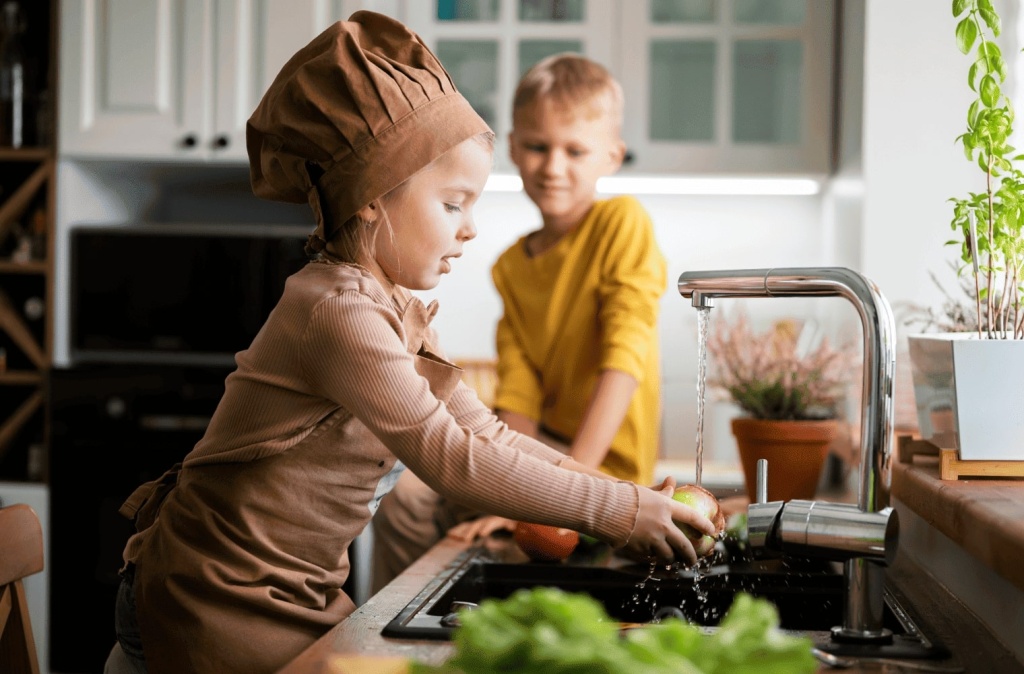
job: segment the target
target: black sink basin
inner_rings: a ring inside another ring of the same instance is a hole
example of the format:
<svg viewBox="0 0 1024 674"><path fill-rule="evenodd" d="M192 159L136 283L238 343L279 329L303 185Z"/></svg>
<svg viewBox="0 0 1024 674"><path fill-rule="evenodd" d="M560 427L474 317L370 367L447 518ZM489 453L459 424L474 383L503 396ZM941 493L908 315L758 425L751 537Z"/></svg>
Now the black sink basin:
<svg viewBox="0 0 1024 674"><path fill-rule="evenodd" d="M697 572L690 570L655 570L614 557L609 550L592 549L558 564L532 563L508 554L512 547L496 552L494 547L468 549L421 591L383 630L383 636L408 639L449 639L458 621L452 609L490 599L506 598L518 589L544 586L588 594L600 602L611 617L627 626L653 622L670 615L679 617L713 631L739 591L770 600L779 610L781 629L809 636L819 648L836 654L912 658L945 658L949 651L925 638L909 615L890 593L886 592L885 627L894 633L892 641L880 644L838 643L831 640L830 628L842 623L844 578L841 565L828 561L734 556L726 562L721 553L711 565Z"/></svg>

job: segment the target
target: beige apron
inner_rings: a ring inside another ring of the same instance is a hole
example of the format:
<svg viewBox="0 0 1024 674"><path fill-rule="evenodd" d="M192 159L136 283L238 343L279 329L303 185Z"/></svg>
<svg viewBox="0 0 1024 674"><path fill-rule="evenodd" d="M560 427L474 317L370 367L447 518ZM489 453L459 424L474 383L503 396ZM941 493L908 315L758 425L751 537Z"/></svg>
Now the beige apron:
<svg viewBox="0 0 1024 674"><path fill-rule="evenodd" d="M287 452L247 463L211 464L183 468L174 487L172 475L142 486L125 505L125 513L138 512L140 527L159 513L154 526L143 534L136 568L136 596L145 657L150 674L194 672L271 672L280 668L354 610L354 604L341 588L349 573L348 547L371 518L371 503L382 498L376 487L396 465L397 458L345 410L337 409L307 439ZM427 309L417 300L411 300L402 313L411 352L416 353L416 368L438 398L446 403L458 384L462 370L433 354L422 340L434 309Z"/></svg>

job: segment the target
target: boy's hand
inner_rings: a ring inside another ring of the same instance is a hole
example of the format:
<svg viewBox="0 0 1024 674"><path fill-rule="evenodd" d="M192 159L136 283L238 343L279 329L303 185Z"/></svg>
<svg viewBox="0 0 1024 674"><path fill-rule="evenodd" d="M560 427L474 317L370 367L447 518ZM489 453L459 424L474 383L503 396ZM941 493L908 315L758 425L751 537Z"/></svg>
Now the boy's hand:
<svg viewBox="0 0 1024 674"><path fill-rule="evenodd" d="M458 540L470 542L478 538L487 536L500 529L514 530L516 522L513 520L496 516L483 516L476 519L461 523L448 530L447 536Z"/></svg>

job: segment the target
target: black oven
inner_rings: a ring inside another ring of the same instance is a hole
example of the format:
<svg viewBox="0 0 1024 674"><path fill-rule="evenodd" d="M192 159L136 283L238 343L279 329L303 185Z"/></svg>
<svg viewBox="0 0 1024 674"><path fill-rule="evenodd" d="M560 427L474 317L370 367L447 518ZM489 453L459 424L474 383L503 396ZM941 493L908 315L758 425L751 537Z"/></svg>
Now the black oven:
<svg viewBox="0 0 1024 674"><path fill-rule="evenodd" d="M49 380L50 460L50 553L47 566L50 603L50 663L52 672L100 672L114 640L114 605L122 550L131 532L131 525L116 510L136 486L159 475L186 455L201 437L222 394L225 378L234 367L233 354L247 347L280 296L286 277L303 266L307 227L267 226L140 225L75 227L71 232L70 335L71 367L52 369Z"/></svg>

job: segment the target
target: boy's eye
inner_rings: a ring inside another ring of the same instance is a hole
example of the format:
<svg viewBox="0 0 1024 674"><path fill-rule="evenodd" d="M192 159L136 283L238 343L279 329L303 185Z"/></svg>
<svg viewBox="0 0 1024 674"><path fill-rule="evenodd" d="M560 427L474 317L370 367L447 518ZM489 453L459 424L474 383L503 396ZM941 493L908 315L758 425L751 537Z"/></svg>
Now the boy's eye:
<svg viewBox="0 0 1024 674"><path fill-rule="evenodd" d="M523 145L527 151L533 152L542 153L547 151L547 146L540 144L531 143L527 143Z"/></svg>
<svg viewBox="0 0 1024 674"><path fill-rule="evenodd" d="M450 213L461 212L462 210L461 205L457 204L449 203L445 203L445 209Z"/></svg>
<svg viewBox="0 0 1024 674"><path fill-rule="evenodd" d="M577 158L585 156L587 154L586 150L578 149L574 148L570 148L567 152L568 155L573 158Z"/></svg>

